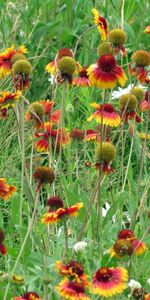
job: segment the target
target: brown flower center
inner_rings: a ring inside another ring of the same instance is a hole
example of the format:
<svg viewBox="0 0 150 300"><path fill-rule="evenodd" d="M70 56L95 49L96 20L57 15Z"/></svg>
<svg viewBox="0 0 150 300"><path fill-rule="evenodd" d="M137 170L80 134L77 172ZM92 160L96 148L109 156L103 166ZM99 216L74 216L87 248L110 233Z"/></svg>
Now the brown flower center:
<svg viewBox="0 0 150 300"><path fill-rule="evenodd" d="M59 196L54 196L52 197L47 200L47 201L46 205L51 207L53 210L54 208L54 210L59 208L63 208L64 204L63 206L63 201L61 200Z"/></svg>
<svg viewBox="0 0 150 300"><path fill-rule="evenodd" d="M114 109L112 105L108 103L104 103L106 104L102 104L100 108L100 111L103 111L111 113L114 112Z"/></svg>
<svg viewBox="0 0 150 300"><path fill-rule="evenodd" d="M79 73L79 77L84 78L88 78L87 69L87 67L83 67L81 71Z"/></svg>
<svg viewBox="0 0 150 300"><path fill-rule="evenodd" d="M100 269L96 272L96 278L97 280L102 282L106 282L110 281L110 280L112 277L112 273L111 269L106 267L106 268L104 267Z"/></svg>
<svg viewBox="0 0 150 300"><path fill-rule="evenodd" d="M84 291L85 291L83 286L80 284L76 282L69 282L68 286L71 290L72 289L77 293L84 293Z"/></svg>
<svg viewBox="0 0 150 300"><path fill-rule="evenodd" d="M104 72L108 72L108 73L112 71L113 71L116 66L116 61L114 57L110 54L105 54L101 56L98 61L98 65L100 69Z"/></svg>
<svg viewBox="0 0 150 300"><path fill-rule="evenodd" d="M71 261L71 262L67 264L67 268L70 269L71 268L73 272L80 276L82 275L84 270L83 269L82 265L75 261Z"/></svg>

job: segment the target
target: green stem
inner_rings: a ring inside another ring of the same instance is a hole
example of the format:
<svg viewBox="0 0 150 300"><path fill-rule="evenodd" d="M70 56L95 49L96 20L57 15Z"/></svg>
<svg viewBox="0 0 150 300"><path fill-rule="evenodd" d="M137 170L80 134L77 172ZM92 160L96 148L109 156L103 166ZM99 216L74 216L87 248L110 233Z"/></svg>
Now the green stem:
<svg viewBox="0 0 150 300"><path fill-rule="evenodd" d="M14 274L17 267L18 263L20 259L26 244L27 240L29 236L30 235L34 220L36 214L36 210L39 199L40 192L40 188L37 192L36 199L35 198L35 203L32 215L28 228L27 232L22 244L21 248L19 252L15 263L10 277ZM4 298L3 300L7 300L7 295L9 290L10 284L10 282L9 282L6 289L5 293Z"/></svg>

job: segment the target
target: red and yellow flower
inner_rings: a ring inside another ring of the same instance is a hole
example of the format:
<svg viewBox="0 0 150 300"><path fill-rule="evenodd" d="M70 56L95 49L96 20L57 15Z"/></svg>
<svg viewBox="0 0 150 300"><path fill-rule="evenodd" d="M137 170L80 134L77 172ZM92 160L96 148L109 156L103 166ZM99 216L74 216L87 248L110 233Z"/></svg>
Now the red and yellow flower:
<svg viewBox="0 0 150 300"><path fill-rule="evenodd" d="M127 286L128 277L128 273L127 270L122 267L113 268L113 267L103 267L98 270L95 273L93 277L93 293L105 297L111 297L117 294L118 294L122 293Z"/></svg>
<svg viewBox="0 0 150 300"><path fill-rule="evenodd" d="M71 280L74 280L78 282L83 282L81 283L85 286L89 286L90 285L88 281L87 276L84 272L84 270L83 266L79 263L75 261L70 261L70 262L66 264L62 263L64 262L58 261L56 263L56 270L60 273L58 274L63 275Z"/></svg>
<svg viewBox="0 0 150 300"><path fill-rule="evenodd" d="M38 100L40 101L36 101L30 104L27 111L26 112L25 117L26 121L32 121L34 122L34 126L36 129L37 130L44 128L44 123L46 120L51 122L57 125L59 124L60 116L60 110L52 111L54 110L52 110L55 103L54 101L44 100Z"/></svg>
<svg viewBox="0 0 150 300"><path fill-rule="evenodd" d="M94 102L95 103L90 104L93 108L98 109L86 120L89 121L90 121L94 119L99 123L104 123L102 124L108 126L112 127L116 127L120 125L121 121L120 117L115 111L112 105L108 103L102 104L101 105Z"/></svg>
<svg viewBox="0 0 150 300"><path fill-rule="evenodd" d="M83 203L79 202L81 203L76 203L76 204L72 206L67 208L61 207L57 208L59 209L53 210L51 207L49 211L44 215L42 219L42 223L49 224L55 223L63 220L64 217L76 217L78 214L79 210L83 207Z"/></svg>
<svg viewBox="0 0 150 300"><path fill-rule="evenodd" d="M41 299L38 294L34 291L32 292L28 292L26 293L22 296L18 297L14 297L14 300L41 300Z"/></svg>
<svg viewBox="0 0 150 300"><path fill-rule="evenodd" d="M114 28L116 29L111 30L108 35L108 39L111 45L111 49L112 53L119 54L120 52L121 51L124 56L126 55L126 51L124 47L124 44L126 40L126 34L123 29L118 28Z"/></svg>
<svg viewBox="0 0 150 300"><path fill-rule="evenodd" d="M147 248L144 242L138 240L135 235L133 231L129 229L122 229L118 234L118 238L114 245L113 246L109 251L111 257L115 256L116 257L120 258L126 255L130 255L129 256L135 253L137 256L141 255L147 251Z"/></svg>
<svg viewBox="0 0 150 300"><path fill-rule="evenodd" d="M17 91L14 93L12 93L8 91L4 92L0 92L0 110L1 110L5 108L13 107L20 98L21 96L21 91Z"/></svg>
<svg viewBox="0 0 150 300"><path fill-rule="evenodd" d="M98 132L92 129L87 129L86 131L85 129L84 141L88 141L86 142L91 141L97 141L95 140L100 141L100 136Z"/></svg>
<svg viewBox="0 0 150 300"><path fill-rule="evenodd" d="M120 97L119 102L119 103L121 110L121 117L124 122L128 122L128 120L134 120L139 123L143 122L142 121L141 117L137 114L135 110L137 109L138 105L138 101L136 96L132 94L128 93L130 94L124 94Z"/></svg>
<svg viewBox="0 0 150 300"><path fill-rule="evenodd" d="M23 54L27 53L27 50L23 44L22 46L20 46L16 51L14 47L15 46L11 46L11 47L6 49L4 52L0 53L0 78L5 77L11 74L12 62L11 60L14 55L17 54L21 53Z"/></svg>
<svg viewBox="0 0 150 300"><path fill-rule="evenodd" d="M108 31L108 27L107 22L105 18L101 16L97 10L98 9L93 8L92 11L92 12L94 16L94 24L97 25L98 30L101 36L102 41L105 41L107 37Z"/></svg>
<svg viewBox="0 0 150 300"><path fill-rule="evenodd" d="M0 198L2 198L4 200L8 200L16 191L16 187L11 185L8 185L6 182L6 178L0 178Z"/></svg>
<svg viewBox="0 0 150 300"><path fill-rule="evenodd" d="M56 56L56 59L53 61L47 64L45 70L46 68L46 71L52 75L53 75L53 74L58 72L58 64L61 58L66 56L73 57L74 55L71 49L67 48L61 48L58 52Z"/></svg>
<svg viewBox="0 0 150 300"><path fill-rule="evenodd" d="M35 137L40 139L35 143L35 147L37 151L41 152L45 152L49 151L50 139L52 139L52 145L55 146L55 142L58 148L62 143L62 147L63 146L69 143L70 140L69 135L69 134L66 129L62 130L61 128L55 129L53 128L53 124L50 122L45 122L44 125L44 132L42 133L36 133Z"/></svg>
<svg viewBox="0 0 150 300"><path fill-rule="evenodd" d="M114 161L114 159L116 155L116 149L114 145L112 143L108 142L102 142L102 145L101 143L97 143L95 152L96 156L96 162L95 166L97 170L98 169L102 168L102 171L106 174L108 174L114 171L110 164L113 159Z"/></svg>
<svg viewBox="0 0 150 300"><path fill-rule="evenodd" d="M144 296L144 300L150 300L150 294L146 293Z"/></svg>
<svg viewBox="0 0 150 300"><path fill-rule="evenodd" d="M71 281L67 278L66 278L62 280L58 286L56 286L56 288L58 292L64 299L73 300L90 300L90 299L85 293L85 287L83 283L82 282L72 281Z"/></svg>
<svg viewBox="0 0 150 300"><path fill-rule="evenodd" d="M91 85L100 88L108 89L109 88L114 88L118 82L123 87L127 80L127 78L124 71L117 63L113 55L109 54L105 54L101 56L100 56L99 60L94 64L89 67L87 71Z"/></svg>
<svg viewBox="0 0 150 300"><path fill-rule="evenodd" d="M129 65L129 70L131 75L135 75L138 80L143 83L145 83L147 79L148 73L148 69L147 69L150 64L150 53L148 51L142 50L138 50L134 52L131 58L132 60L132 61Z"/></svg>
<svg viewBox="0 0 150 300"><path fill-rule="evenodd" d="M7 254L7 250L3 243L4 239L4 233L2 229L0 227L0 252L2 255L6 255Z"/></svg>
<svg viewBox="0 0 150 300"><path fill-rule="evenodd" d="M144 101L143 99L139 106L140 111L146 111L150 110L150 91L146 91L145 94Z"/></svg>
<svg viewBox="0 0 150 300"><path fill-rule="evenodd" d="M73 79L73 80L72 84L78 86L85 86L83 87L87 86L91 86L91 85L88 74L87 75L87 71L88 67L82 67L78 74L78 77Z"/></svg>

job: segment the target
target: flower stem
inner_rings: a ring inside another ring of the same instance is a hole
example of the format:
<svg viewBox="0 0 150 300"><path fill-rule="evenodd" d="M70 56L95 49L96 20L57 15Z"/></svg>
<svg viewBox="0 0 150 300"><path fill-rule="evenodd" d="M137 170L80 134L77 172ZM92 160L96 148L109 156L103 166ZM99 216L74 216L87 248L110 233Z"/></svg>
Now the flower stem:
<svg viewBox="0 0 150 300"><path fill-rule="evenodd" d="M20 259L26 244L28 238L31 232L31 231L33 224L35 218L37 205L39 200L40 190L40 188L37 192L36 199L35 198L35 203L32 215L28 228L26 235L24 239L20 250L15 263L13 269L11 273L11 275L14 274L17 267L18 263ZM6 300L10 285L10 282L9 282L6 289L5 293L4 298L3 300Z"/></svg>

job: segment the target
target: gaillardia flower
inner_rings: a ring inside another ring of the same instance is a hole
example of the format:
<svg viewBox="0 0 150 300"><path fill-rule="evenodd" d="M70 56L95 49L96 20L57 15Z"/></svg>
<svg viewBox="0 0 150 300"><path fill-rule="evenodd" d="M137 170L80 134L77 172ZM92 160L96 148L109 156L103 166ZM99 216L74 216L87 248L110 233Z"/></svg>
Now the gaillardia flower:
<svg viewBox="0 0 150 300"><path fill-rule="evenodd" d="M6 179L4 178L0 178L0 198L2 198L4 200L8 200L16 191L16 187L11 185L9 185L6 183Z"/></svg>
<svg viewBox="0 0 150 300"><path fill-rule="evenodd" d="M36 101L30 104L27 111L26 112L25 117L26 121L32 121L34 122L34 126L36 130L39 130L44 128L44 122L49 121L57 125L59 124L60 116L60 110L54 110L53 112L53 107L55 103L54 101L44 100L38 100L40 101Z"/></svg>
<svg viewBox="0 0 150 300"><path fill-rule="evenodd" d="M137 101L140 101L144 99L144 91L141 87L137 86L136 86L134 87L133 87L131 91L132 95L137 96L135 97L139 100Z"/></svg>
<svg viewBox="0 0 150 300"><path fill-rule="evenodd" d="M101 56L105 54L111 54L111 44L108 42L104 42L102 43L98 46L97 51L98 55Z"/></svg>
<svg viewBox="0 0 150 300"><path fill-rule="evenodd" d="M12 69L14 85L15 89L21 90L28 89L30 86L30 79L29 77L32 71L32 67L28 60L20 59L13 64Z"/></svg>
<svg viewBox="0 0 150 300"><path fill-rule="evenodd" d="M44 166L39 166L41 167L37 167L33 175L34 178L37 182L38 180L37 192L41 187L42 185L47 183L52 184L55 178L54 170L52 168Z"/></svg>
<svg viewBox="0 0 150 300"><path fill-rule="evenodd" d="M13 300L41 300L41 299L38 294L34 291L29 292L26 293L22 296L18 297L14 297Z"/></svg>
<svg viewBox="0 0 150 300"><path fill-rule="evenodd" d="M20 98L21 96L21 91L17 91L13 93L12 93L8 91L4 92L0 92L0 110L4 109L5 108L13 107Z"/></svg>
<svg viewBox="0 0 150 300"><path fill-rule="evenodd" d="M72 77L76 70L76 62L74 58L69 56L64 56L66 57L62 57L58 63L58 69L60 76L60 79L59 80L58 79L59 77L57 77L57 79L58 81L60 80L60 82L64 82L66 80L70 83L72 83Z"/></svg>
<svg viewBox="0 0 150 300"><path fill-rule="evenodd" d="M13 63L13 58L16 54L20 54L27 53L27 49L23 46L19 47L16 51L14 47L14 46L9 47L11 48L7 48L4 52L0 53L0 78L5 77L11 74L11 71Z"/></svg>
<svg viewBox="0 0 150 300"><path fill-rule="evenodd" d="M85 135L85 131L77 128L73 128L75 129L72 129L70 133L70 137L74 140L83 140Z"/></svg>
<svg viewBox="0 0 150 300"><path fill-rule="evenodd" d="M113 268L113 267L103 267L98 270L95 273L93 277L93 293L105 297L111 297L117 294L118 294L122 293L127 286L128 277L128 273L127 270L122 267Z"/></svg>
<svg viewBox="0 0 150 300"><path fill-rule="evenodd" d="M146 91L145 93L145 97L144 98L140 104L139 107L140 111L146 111L150 110L150 91Z"/></svg>
<svg viewBox="0 0 150 300"><path fill-rule="evenodd" d="M113 168L110 166L110 162L115 158L116 154L116 149L114 145L109 142L102 142L102 145L101 143L97 143L96 150L96 167L99 168L102 166L102 170L105 174L109 174L109 173L113 172Z"/></svg>
<svg viewBox="0 0 150 300"><path fill-rule="evenodd" d="M78 214L79 210L83 207L83 203L77 203L74 205L70 207L66 208L63 207L63 201L59 199L59 204L58 204L58 200L56 198L53 202L53 203L48 202L48 206L50 206L50 208L48 212L42 217L42 223L49 224L55 223L63 220L64 217L76 217ZM58 205L56 205L55 204L56 201Z"/></svg>
<svg viewBox="0 0 150 300"><path fill-rule="evenodd" d="M74 78L72 84L78 86L82 86L86 87L84 86L89 86L91 85L88 74L87 73L87 68L89 67L82 67L78 74L78 77Z"/></svg>
<svg viewBox="0 0 150 300"><path fill-rule="evenodd" d="M124 44L126 40L126 33L121 29L116 29L118 28L111 30L108 35L108 39L111 44L112 50L116 53L114 54L118 54L120 51L124 54L122 55L126 55L126 51L123 45L124 45Z"/></svg>
<svg viewBox="0 0 150 300"><path fill-rule="evenodd" d="M51 122L47 122L45 123L44 124L44 132L42 133L36 133L35 137L39 139L38 140L35 144L35 147L37 151L42 152L46 152L50 150L50 138L52 142L52 146L55 147L55 142L57 147L60 147L61 143L63 146L69 143L70 140L69 135L66 129L59 128L57 129L53 128L53 124Z"/></svg>
<svg viewBox="0 0 150 300"><path fill-rule="evenodd" d="M135 110L138 106L138 102L137 98L134 94L130 93L129 94L125 94L121 96L119 100L119 104L121 109L121 115L122 119L126 122L128 122L128 120L132 120L135 119L139 124L142 120L141 117L137 114Z"/></svg>
<svg viewBox="0 0 150 300"><path fill-rule="evenodd" d="M91 141L89 142L93 141L92 142L97 140L98 141L102 140L101 139L99 132L98 132L95 130L91 129L87 129L86 131L85 129L84 141L88 142Z"/></svg>
<svg viewBox="0 0 150 300"><path fill-rule="evenodd" d="M98 10L94 8L93 7L92 12L94 16L94 24L97 25L98 30L101 36L102 41L105 41L107 37L108 31L108 27L106 19L104 17L100 16L98 11L96 11Z"/></svg>
<svg viewBox="0 0 150 300"><path fill-rule="evenodd" d="M73 57L74 55L71 49L67 48L61 48L58 52L56 56L56 59L48 64L46 66L46 71L52 75L53 75L53 74L58 72L58 63L62 57L68 56L69 57Z"/></svg>
<svg viewBox="0 0 150 300"><path fill-rule="evenodd" d="M120 117L115 111L112 105L108 103L102 104L101 105L96 103L91 103L93 104L90 104L93 108L98 109L86 120L89 121L90 121L94 119L99 123L103 124L104 125L112 127L116 127L120 125L121 121Z"/></svg>
<svg viewBox="0 0 150 300"><path fill-rule="evenodd" d="M140 82L144 83L147 78L148 72L147 68L150 64L150 53L144 50L137 50L137 51L133 53L132 58L131 56L132 61L129 65L129 70L131 75L136 75L136 77Z"/></svg>
<svg viewBox="0 0 150 300"><path fill-rule="evenodd" d="M66 264L62 263L64 262L58 261L56 263L56 270L60 273L58 274L63 275L71 280L74 280L78 282L83 282L81 283L85 286L88 286L89 284L88 279L87 281L87 276L84 272L84 269L82 265L76 261L70 261L70 262Z"/></svg>
<svg viewBox="0 0 150 300"><path fill-rule="evenodd" d="M105 54L101 56L100 57L97 62L89 67L87 71L91 85L95 86L99 88L105 88L103 89L113 88L116 86L117 82L122 86L124 86L124 85L127 80L127 78L124 71L117 63L113 55L109 54Z"/></svg>
<svg viewBox="0 0 150 300"><path fill-rule="evenodd" d="M2 229L0 227L0 252L2 255L6 255L7 251L7 250L3 243L4 239L4 233Z"/></svg>
<svg viewBox="0 0 150 300"><path fill-rule="evenodd" d="M115 256L119 258L124 257L122 256L128 255L130 256L135 253L138 256L144 253L147 249L146 244L141 241L138 240L135 235L133 231L129 229L122 229L118 234L118 238L114 245L113 246L109 251L111 257Z"/></svg>
<svg viewBox="0 0 150 300"><path fill-rule="evenodd" d="M56 288L58 292L64 299L71 300L90 300L90 299L85 293L85 287L82 282L74 281L68 281L70 280L66 278L62 280L58 286L56 286Z"/></svg>

